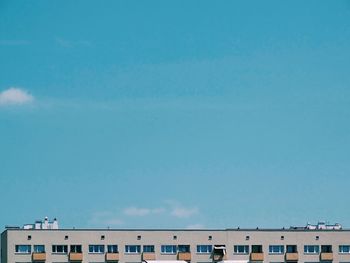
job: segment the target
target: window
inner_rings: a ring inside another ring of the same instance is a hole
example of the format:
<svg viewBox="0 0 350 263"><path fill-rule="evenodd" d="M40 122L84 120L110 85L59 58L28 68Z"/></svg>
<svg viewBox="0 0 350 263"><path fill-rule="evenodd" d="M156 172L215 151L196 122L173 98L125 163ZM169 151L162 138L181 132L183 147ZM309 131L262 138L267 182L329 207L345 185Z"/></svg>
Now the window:
<svg viewBox="0 0 350 263"><path fill-rule="evenodd" d="M304 248L304 253L307 254L318 254L319 252L319 246L317 245L305 245Z"/></svg>
<svg viewBox="0 0 350 263"><path fill-rule="evenodd" d="M178 252L182 253L186 253L190 252L190 245L179 245L178 248Z"/></svg>
<svg viewBox="0 0 350 263"><path fill-rule="evenodd" d="M104 245L89 245L89 253L104 253L105 248Z"/></svg>
<svg viewBox="0 0 350 263"><path fill-rule="evenodd" d="M284 252L284 246L282 245L270 245L269 248L269 253L272 254L283 254Z"/></svg>
<svg viewBox="0 0 350 263"><path fill-rule="evenodd" d="M213 252L214 255L223 256L226 254L226 246L224 245L214 245Z"/></svg>
<svg viewBox="0 0 350 263"><path fill-rule="evenodd" d="M22 253L27 254L31 253L31 245L16 245L15 248L15 252L18 253Z"/></svg>
<svg viewBox="0 0 350 263"><path fill-rule="evenodd" d="M324 253L332 253L332 246L330 245L322 245L321 248L321 252Z"/></svg>
<svg viewBox="0 0 350 263"><path fill-rule="evenodd" d="M297 253L297 245L287 245L286 248L287 253Z"/></svg>
<svg viewBox="0 0 350 263"><path fill-rule="evenodd" d="M105 239L105 235L101 235L101 240L104 240Z"/></svg>
<svg viewBox="0 0 350 263"><path fill-rule="evenodd" d="M70 252L73 253L82 253L82 246L80 245L71 245L70 248Z"/></svg>
<svg viewBox="0 0 350 263"><path fill-rule="evenodd" d="M37 253L45 253L45 246L43 245L34 245L34 252Z"/></svg>
<svg viewBox="0 0 350 263"><path fill-rule="evenodd" d="M262 245L252 245L252 253L263 253L263 250Z"/></svg>
<svg viewBox="0 0 350 263"><path fill-rule="evenodd" d="M68 246L66 245L52 245L52 253L59 253L66 254L68 251Z"/></svg>
<svg viewBox="0 0 350 263"><path fill-rule="evenodd" d="M208 253L208 254L212 252L212 245L197 245L197 253L204 253L202 254Z"/></svg>
<svg viewBox="0 0 350 263"><path fill-rule="evenodd" d="M350 245L340 245L339 248L339 253L349 254L350 252Z"/></svg>
<svg viewBox="0 0 350 263"><path fill-rule="evenodd" d="M173 240L177 240L177 236L175 234L173 237Z"/></svg>
<svg viewBox="0 0 350 263"><path fill-rule="evenodd" d="M110 253L118 253L118 245L107 245L107 252Z"/></svg>
<svg viewBox="0 0 350 263"><path fill-rule="evenodd" d="M144 245L143 248L143 252L150 253L154 253L155 252L155 248L154 245Z"/></svg>
<svg viewBox="0 0 350 263"><path fill-rule="evenodd" d="M237 254L249 254L249 246L247 245L235 245L234 248L234 253Z"/></svg>
<svg viewBox="0 0 350 263"><path fill-rule="evenodd" d="M212 236L210 234L208 237L208 240L212 240Z"/></svg>
<svg viewBox="0 0 350 263"><path fill-rule="evenodd" d="M137 238L137 240L141 240L141 235L138 235Z"/></svg>
<svg viewBox="0 0 350 263"><path fill-rule="evenodd" d="M139 245L126 245L125 248L125 253L141 253L141 246Z"/></svg>
<svg viewBox="0 0 350 263"><path fill-rule="evenodd" d="M164 254L176 254L177 251L176 246L177 245L162 245L161 248L161 253Z"/></svg>

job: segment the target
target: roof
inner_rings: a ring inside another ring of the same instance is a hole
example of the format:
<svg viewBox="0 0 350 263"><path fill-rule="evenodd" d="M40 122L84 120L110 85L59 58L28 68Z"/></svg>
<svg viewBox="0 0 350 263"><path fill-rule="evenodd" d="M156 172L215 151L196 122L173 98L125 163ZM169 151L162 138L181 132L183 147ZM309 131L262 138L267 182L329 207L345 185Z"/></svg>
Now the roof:
<svg viewBox="0 0 350 263"><path fill-rule="evenodd" d="M170 231L177 232L175 231L188 232L194 231L199 232L257 232L349 232L350 229L301 229L279 228L237 228L215 229L173 229L169 228L163 229L159 229L153 228L155 229L147 228L149 229L139 228L125 229L103 228L72 228L50 229L31 229L13 228L9 228L4 231L118 231L133 232L131 231L138 232L142 231L163 232Z"/></svg>

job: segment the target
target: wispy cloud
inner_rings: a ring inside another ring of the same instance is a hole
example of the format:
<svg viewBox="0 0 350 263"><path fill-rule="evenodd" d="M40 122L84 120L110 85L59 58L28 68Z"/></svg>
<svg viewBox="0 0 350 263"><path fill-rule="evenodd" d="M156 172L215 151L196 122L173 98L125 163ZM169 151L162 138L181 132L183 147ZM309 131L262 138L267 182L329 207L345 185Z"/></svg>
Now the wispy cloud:
<svg viewBox="0 0 350 263"><path fill-rule="evenodd" d="M198 207L190 207L184 206L180 203L176 201L172 200L173 201L166 200L168 201L163 201L163 205L159 207L147 207L135 206L135 205L126 207L120 210L113 210L97 211L92 214L89 220L89 224L92 226L105 227L118 227L122 226L124 227L129 224L134 224L138 222L145 223L150 220L152 221L157 220L167 220L167 222L171 222L173 220L179 221L179 219L184 219L180 222L185 223L192 223L188 220L199 213ZM203 224L195 223L187 226L187 228L192 229L204 228Z"/></svg>
<svg viewBox="0 0 350 263"><path fill-rule="evenodd" d="M134 206L128 207L123 210L123 214L127 216L145 216L159 214L163 214L179 218L188 218L194 215L198 214L199 210L197 207L186 207L182 205L176 201L165 201L166 207L154 208L138 207Z"/></svg>
<svg viewBox="0 0 350 263"><path fill-rule="evenodd" d="M123 213L128 216L145 216L153 214L160 214L166 211L165 210L164 208L143 208L133 207L129 207L125 209L124 209Z"/></svg>
<svg viewBox="0 0 350 263"><path fill-rule="evenodd" d="M7 40L9 39L5 40L4 39L0 40L0 45L7 46L18 46L29 45L30 43L30 41L26 40Z"/></svg>
<svg viewBox="0 0 350 263"><path fill-rule="evenodd" d="M197 207L190 208L182 207L178 206L180 207L174 207L171 212L171 215L180 218L188 218L198 213L198 211L199 211Z"/></svg>
<svg viewBox="0 0 350 263"><path fill-rule="evenodd" d="M183 205L176 201L172 200L168 200L164 202L167 203L170 207L170 215L179 218L188 218L193 216L199 213L199 211L198 207L187 207Z"/></svg>
<svg viewBox="0 0 350 263"><path fill-rule="evenodd" d="M22 89L13 87L10 88L1 92L0 93L0 106L3 105L21 105L30 103L34 101L34 97L26 91Z"/></svg>
<svg viewBox="0 0 350 263"><path fill-rule="evenodd" d="M99 211L94 213L93 213L89 221L90 224L96 226L101 226L106 227L104 226L111 227L115 227L120 226L124 224L124 222L123 220L119 218L118 214L111 211Z"/></svg>
<svg viewBox="0 0 350 263"><path fill-rule="evenodd" d="M187 226L186 229L204 229L205 227L203 224L197 223L196 224L192 224Z"/></svg>
<svg viewBox="0 0 350 263"><path fill-rule="evenodd" d="M78 46L82 46L89 47L92 45L90 41L84 40L70 40L63 38L59 37L55 37L55 42L60 46L66 48L73 48Z"/></svg>

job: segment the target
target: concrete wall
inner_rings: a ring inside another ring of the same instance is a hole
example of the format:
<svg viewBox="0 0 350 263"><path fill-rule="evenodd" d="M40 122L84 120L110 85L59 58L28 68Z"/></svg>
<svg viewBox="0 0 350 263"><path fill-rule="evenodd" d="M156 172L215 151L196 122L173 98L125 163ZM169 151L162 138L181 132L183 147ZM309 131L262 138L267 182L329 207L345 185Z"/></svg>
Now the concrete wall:
<svg viewBox="0 0 350 263"><path fill-rule="evenodd" d="M314 230L310 231L270 230L162 230L7 230L2 235L3 263L28 262L32 261L31 254L15 254L15 244L45 245L46 251L46 262L68 262L68 254L60 255L50 253L53 245L68 245L69 252L69 245L76 244L81 244L83 251L83 262L105 262L105 254L88 254L88 248L89 244L118 245L120 263L141 262L141 258L142 254L128 254L124 253L125 245L155 245L155 255L157 260L176 260L178 255L169 255L161 254L160 249L161 245L191 245L191 262L212 262L211 254L196 254L196 245L226 245L227 253L227 260L242 260L249 261L249 255L240 255L234 254L233 245L262 245L264 254L264 262L284 262L285 255L273 255L269 254L269 245L297 245L299 254L299 262L320 262L320 254L312 255L304 254L304 245L332 245L333 251L334 262L350 262L350 254L343 255L338 253L338 249L339 245L350 245L350 231L318 231ZM103 241L100 236L105 236ZM32 237L28 241L28 236ZM142 237L138 241L138 236ZM64 238L68 235L68 239Z"/></svg>
<svg viewBox="0 0 350 263"><path fill-rule="evenodd" d="M0 263L7 263L8 252L7 241L7 236L8 232L6 231L1 234L1 245L0 243L1 248L1 252Z"/></svg>

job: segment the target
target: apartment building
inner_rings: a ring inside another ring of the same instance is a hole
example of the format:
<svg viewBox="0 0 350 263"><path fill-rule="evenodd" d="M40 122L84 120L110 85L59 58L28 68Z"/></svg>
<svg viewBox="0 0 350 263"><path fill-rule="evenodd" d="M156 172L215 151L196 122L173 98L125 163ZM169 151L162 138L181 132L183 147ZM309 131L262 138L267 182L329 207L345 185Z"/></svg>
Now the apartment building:
<svg viewBox="0 0 350 263"><path fill-rule="evenodd" d="M135 263L210 263L214 262L229 263L264 262L324 262L350 262L350 231L335 225L331 227L315 227L294 227L286 229L221 229L187 230L169 229L163 230L149 229L64 229L27 227L23 228L7 228L1 235L1 253L2 263L23 263L36 262L63 263L67 262L82 263L100 263L104 262Z"/></svg>

